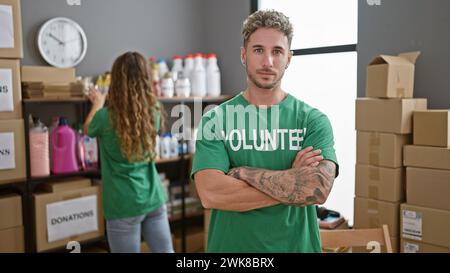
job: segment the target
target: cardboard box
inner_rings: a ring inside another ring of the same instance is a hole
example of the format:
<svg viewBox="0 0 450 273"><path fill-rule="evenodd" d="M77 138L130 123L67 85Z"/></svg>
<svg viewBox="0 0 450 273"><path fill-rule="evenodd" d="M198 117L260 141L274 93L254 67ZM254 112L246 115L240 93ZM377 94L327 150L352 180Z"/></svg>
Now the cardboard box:
<svg viewBox="0 0 450 273"><path fill-rule="evenodd" d="M382 227L383 224L387 224L389 228L389 237L399 237L399 213L400 203L396 203L381 201L359 197L355 197L354 202L354 228L377 228Z"/></svg>
<svg viewBox="0 0 450 273"><path fill-rule="evenodd" d="M18 182L26 179L26 168L25 147L24 120L0 120L0 184L4 184L12 182Z"/></svg>
<svg viewBox="0 0 450 273"><path fill-rule="evenodd" d="M104 229L105 231L103 215L101 190L99 186L93 186L91 187L61 192L49 193L35 193L33 196L34 204L36 235L36 243L37 251L43 251L64 246L70 241L77 241L81 242L92 239L98 238L104 236ZM77 199L84 197L95 196L97 197L97 216L98 230L90 232L84 234L76 235L49 243L47 220L47 213L48 205L57 203L58 202L67 201Z"/></svg>
<svg viewBox="0 0 450 273"><path fill-rule="evenodd" d="M73 190L90 187L92 186L92 182L91 179L87 178L79 177L81 178L74 178L70 180L65 180L49 182L39 185L40 189L44 190L48 192L61 192Z"/></svg>
<svg viewBox="0 0 450 273"><path fill-rule="evenodd" d="M381 246L380 248L380 252L373 252L376 251L374 248L367 249L367 247L352 247L351 249L351 253L387 253L386 248L386 246ZM399 253L399 243L400 241L398 237L390 237L391 245L392 249L392 253Z"/></svg>
<svg viewBox="0 0 450 273"><path fill-rule="evenodd" d="M192 228L187 230L186 237L186 253L197 253L204 252L204 233L202 228ZM175 235L175 239L174 246L175 252L179 253L182 252L182 241L181 236Z"/></svg>
<svg viewBox="0 0 450 273"><path fill-rule="evenodd" d="M443 247L450 248L450 237L448 233L450 229L450 211L428 208L406 204L402 204L400 213L401 215L401 237L403 238Z"/></svg>
<svg viewBox="0 0 450 273"><path fill-rule="evenodd" d="M356 167L356 173L355 196L391 202L401 202L405 201L405 168L387 168L357 164Z"/></svg>
<svg viewBox="0 0 450 273"><path fill-rule="evenodd" d="M367 132L357 131L357 164L365 164L384 167L395 168L403 167L403 146L412 143L412 135L402 135L373 132Z"/></svg>
<svg viewBox="0 0 450 273"><path fill-rule="evenodd" d="M76 81L76 77L75 68L58 68L47 66L22 66L21 71L22 78L22 82L40 82L50 84L61 84L66 85Z"/></svg>
<svg viewBox="0 0 450 273"><path fill-rule="evenodd" d="M414 111L423 110L427 110L427 99L385 99L363 98L358 98L356 101L356 130L363 131L373 131L400 134L408 134L412 133L412 119Z"/></svg>
<svg viewBox="0 0 450 273"><path fill-rule="evenodd" d="M419 168L407 167L407 202L408 204L432 208L446 210L450 211L450 200L449 196L450 192L450 170L443 170Z"/></svg>
<svg viewBox="0 0 450 273"><path fill-rule="evenodd" d="M376 98L413 98L414 80L415 64L420 52L410 52L408 53L403 53L396 56L380 55L373 59L368 66L367 69L366 96Z"/></svg>
<svg viewBox="0 0 450 273"><path fill-rule="evenodd" d="M408 145L404 147L404 165L410 167L419 167L437 169L441 169L450 170L450 148L429 147L425 146L420 146Z"/></svg>
<svg viewBox="0 0 450 273"><path fill-rule="evenodd" d="M22 26L21 13L21 9L20 0L0 0L0 58L6 58L19 59L23 58Z"/></svg>
<svg viewBox="0 0 450 273"><path fill-rule="evenodd" d="M0 59L0 120L22 119L22 97L20 77L20 65L19 60L10 60Z"/></svg>
<svg viewBox="0 0 450 273"><path fill-rule="evenodd" d="M414 112L413 122L414 124L414 145L434 146L441 147L450 147L450 110L429 110L425 111L418 111Z"/></svg>
<svg viewBox="0 0 450 273"><path fill-rule="evenodd" d="M8 229L0 230L0 253L24 253L24 228L23 226L19 226L17 227Z"/></svg>
<svg viewBox="0 0 450 273"><path fill-rule="evenodd" d="M0 196L0 230L13 228L23 225L22 218L22 200L20 195L14 194L9 194L7 195Z"/></svg>
<svg viewBox="0 0 450 273"><path fill-rule="evenodd" d="M401 239L401 253L450 253L450 248L447 248L433 245L421 242L405 239Z"/></svg>

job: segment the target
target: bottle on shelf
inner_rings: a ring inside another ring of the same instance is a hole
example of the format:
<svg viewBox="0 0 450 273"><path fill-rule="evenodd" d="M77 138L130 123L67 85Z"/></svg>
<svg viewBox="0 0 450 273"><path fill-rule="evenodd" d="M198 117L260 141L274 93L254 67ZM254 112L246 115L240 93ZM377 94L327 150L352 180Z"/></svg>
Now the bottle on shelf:
<svg viewBox="0 0 450 273"><path fill-rule="evenodd" d="M68 120L61 116L58 127L54 129L51 136L52 156L53 165L52 166L52 172L55 174L59 174L75 172L79 170L78 167L76 155L76 135L74 131L68 124Z"/></svg>
<svg viewBox="0 0 450 273"><path fill-rule="evenodd" d="M86 170L94 170L98 169L98 147L96 138L92 138L88 136L83 133L82 125L79 123L77 133L77 154L79 169Z"/></svg>
<svg viewBox="0 0 450 273"><path fill-rule="evenodd" d="M185 77L184 73L180 73L176 82L175 83L175 92L176 96L181 97L189 97L191 93L191 84L189 78Z"/></svg>
<svg viewBox="0 0 450 273"><path fill-rule="evenodd" d="M173 80L175 82L176 82L180 75L183 71L183 63L182 65L183 60L181 56L177 55L176 54L173 58L173 64L171 72L172 72Z"/></svg>
<svg viewBox="0 0 450 273"><path fill-rule="evenodd" d="M161 158L164 159L169 159L171 155L170 150L171 139L170 135L166 133L166 134L163 135L161 142Z"/></svg>
<svg viewBox="0 0 450 273"><path fill-rule="evenodd" d="M158 71L160 79L162 79L169 70L166 62L163 58L159 58L157 62L158 66Z"/></svg>
<svg viewBox="0 0 450 273"><path fill-rule="evenodd" d="M183 75L190 81L192 88L192 72L194 68L194 59L192 54L188 54L184 60L185 64L183 71Z"/></svg>
<svg viewBox="0 0 450 273"><path fill-rule="evenodd" d="M161 96L161 90L159 72L158 65L155 61L155 59L154 57L150 57L149 62L150 62L152 86L153 90L155 96Z"/></svg>
<svg viewBox="0 0 450 273"><path fill-rule="evenodd" d="M161 86L162 96L170 98L174 96L174 84L171 72L167 72L164 76L161 82Z"/></svg>
<svg viewBox="0 0 450 273"><path fill-rule="evenodd" d="M220 96L221 92L221 77L220 70L217 63L217 58L216 54L212 53L207 55L207 66L206 70L207 88L207 96L210 96L215 97Z"/></svg>
<svg viewBox="0 0 450 273"><path fill-rule="evenodd" d="M202 54L195 54L195 61L194 68L192 72L192 77L191 92L193 96L197 96L201 97L206 96L206 72L203 63L203 58Z"/></svg>
<svg viewBox="0 0 450 273"><path fill-rule="evenodd" d="M179 153L179 145L178 138L174 135L170 134L170 157L173 158L178 157Z"/></svg>
<svg viewBox="0 0 450 273"><path fill-rule="evenodd" d="M108 93L109 91L109 90L111 83L111 76L110 72L106 72L106 74L103 87L103 93Z"/></svg>
<svg viewBox="0 0 450 273"><path fill-rule="evenodd" d="M32 120L29 133L30 163L30 172L32 177L48 176L50 173L49 143L49 136L48 129L36 116Z"/></svg>
<svg viewBox="0 0 450 273"><path fill-rule="evenodd" d="M96 81L95 88L101 92L104 93L105 85L104 87L105 82L102 74L99 74Z"/></svg>

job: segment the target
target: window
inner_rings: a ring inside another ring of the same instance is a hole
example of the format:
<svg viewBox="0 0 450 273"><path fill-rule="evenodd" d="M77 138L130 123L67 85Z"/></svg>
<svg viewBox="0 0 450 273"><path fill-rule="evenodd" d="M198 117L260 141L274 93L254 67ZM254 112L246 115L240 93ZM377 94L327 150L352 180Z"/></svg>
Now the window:
<svg viewBox="0 0 450 273"><path fill-rule="evenodd" d="M322 0L259 0L252 3L253 9L274 9L283 13L289 17L294 26L294 36L292 44L294 55L290 66L283 79L282 88L296 97L325 113L329 118L333 127L335 142L335 147L340 167L340 175L336 180L331 194L328 200L324 205L328 208L339 211L349 221L349 225L353 225L353 207L356 155L356 133L354 125L355 113L355 101L357 97L357 54L356 50L357 38L357 0L338 1Z"/></svg>

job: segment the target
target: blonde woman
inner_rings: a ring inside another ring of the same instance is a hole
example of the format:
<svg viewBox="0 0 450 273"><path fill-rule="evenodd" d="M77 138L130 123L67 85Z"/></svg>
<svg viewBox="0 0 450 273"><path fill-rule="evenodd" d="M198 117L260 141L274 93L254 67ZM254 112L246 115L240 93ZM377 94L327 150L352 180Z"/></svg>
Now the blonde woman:
<svg viewBox="0 0 450 273"><path fill-rule="evenodd" d="M135 253L140 252L140 245L141 233L153 252L165 253L173 251L170 229L165 205L166 197L157 172L154 161L155 153L155 139L161 120L161 108L152 92L151 81L148 71L145 58L137 52L128 52L117 58L112 67L112 80L108 94L108 106L104 107L106 96L93 88L90 92L89 98L92 103L92 108L84 124L84 132L92 137L97 137L100 143L101 165L103 192L103 207L106 220L107 236L111 252L116 253Z"/></svg>

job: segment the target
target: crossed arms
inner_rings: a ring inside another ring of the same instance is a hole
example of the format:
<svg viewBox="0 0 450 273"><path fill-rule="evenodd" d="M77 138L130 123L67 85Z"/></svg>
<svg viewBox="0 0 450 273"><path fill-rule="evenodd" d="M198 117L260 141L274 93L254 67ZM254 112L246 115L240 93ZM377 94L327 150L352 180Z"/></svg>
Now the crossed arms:
<svg viewBox="0 0 450 273"><path fill-rule="evenodd" d="M306 149L299 152L293 164L291 169L276 171L247 167L240 167L232 169L226 174L218 170L208 169L197 172L194 177L198 193L204 207L232 211L247 211L279 204L302 206L317 204L323 204L327 199L333 185L336 170L336 166L334 162L320 159L321 158L310 149L307 153Z"/></svg>

